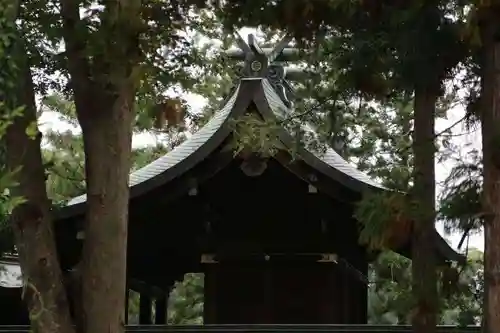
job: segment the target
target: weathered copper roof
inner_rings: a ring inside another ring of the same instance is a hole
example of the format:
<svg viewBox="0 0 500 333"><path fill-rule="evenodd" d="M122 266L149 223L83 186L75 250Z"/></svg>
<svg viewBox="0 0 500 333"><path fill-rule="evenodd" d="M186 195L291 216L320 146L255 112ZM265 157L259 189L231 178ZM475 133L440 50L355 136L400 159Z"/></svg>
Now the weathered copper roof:
<svg viewBox="0 0 500 333"><path fill-rule="evenodd" d="M307 152L314 155L315 159L313 159L309 156L301 156L306 162L310 161L310 164L317 164L316 158L331 168L329 176L332 176L346 185L349 183L349 187L355 190L369 189L370 187L383 189L383 187L372 179L367 175L348 162L343 158L331 147L326 147L326 151L317 151L311 150ZM266 100L275 117L284 118L289 114L290 115L292 111L286 107L272 86L267 79L262 79L262 86ZM308 124L304 124L302 129L315 135L315 130Z"/></svg>
<svg viewBox="0 0 500 333"><path fill-rule="evenodd" d="M269 63L252 38L248 37L250 46L240 45L246 51L247 62L244 76L239 81L238 85L222 106L220 110L216 112L207 124L185 141L170 152L142 168L130 174L130 197L133 198L165 184L191 169L217 149L231 133L230 126L226 126L229 120L240 117L247 111L252 102L265 120L282 119L292 112L292 105L285 90L290 88L285 79L286 73L281 66ZM382 186L341 157L333 148L327 147L326 151L318 152L302 147L297 152L300 159L316 170L353 191L359 193L372 189L385 190ZM84 213L86 198L84 194L69 201L68 205L56 213L58 218L64 218L79 215ZM462 261L464 258L452 249L436 231L436 248L441 255L449 260ZM295 148L292 135L283 128L278 137L284 146L291 149ZM309 124L304 124L302 129L316 135L314 130ZM281 43L280 47L284 47L285 43Z"/></svg>
<svg viewBox="0 0 500 333"><path fill-rule="evenodd" d="M192 165L206 157L211 151L209 148L217 148L217 143L206 147L227 121L232 111L239 93L240 87L238 86L219 111L217 111L209 121L198 131L167 154L161 157L149 164L131 173L129 179L129 186L131 190L131 197L147 191L149 189L157 187L159 184L167 182L173 178L166 175L166 171L186 170L185 164ZM74 214L78 214L86 201L86 195L84 194L71 199L68 203L57 215L63 217ZM192 155L197 152L206 152L206 154Z"/></svg>
<svg viewBox="0 0 500 333"><path fill-rule="evenodd" d="M185 141L168 153L149 164L131 173L129 179L132 198L138 195L167 182L181 173L191 169L194 165L212 152L230 133L226 125L229 119L238 117L244 113L250 104L254 102L259 112L266 118L273 117L282 118L289 110L281 100L267 79L242 79L237 87L220 110L216 112L207 124ZM332 148L328 147L325 152L318 152L303 150L301 156L305 161L313 166L319 166L330 176L356 191L360 191L371 188L384 188L345 160L337 153ZM86 200L86 195L84 194L70 200L60 213L65 217L81 211ZM246 101L235 107L237 98ZM306 130L313 131L310 127L304 125ZM225 132L222 136L221 131Z"/></svg>

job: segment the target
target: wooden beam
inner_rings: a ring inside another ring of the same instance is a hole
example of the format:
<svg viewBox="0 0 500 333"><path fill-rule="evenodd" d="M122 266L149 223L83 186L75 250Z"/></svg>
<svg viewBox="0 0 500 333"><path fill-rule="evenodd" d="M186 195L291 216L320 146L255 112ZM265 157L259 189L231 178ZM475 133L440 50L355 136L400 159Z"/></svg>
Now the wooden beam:
<svg viewBox="0 0 500 333"><path fill-rule="evenodd" d="M155 296L159 296L164 294L164 290L161 288L147 283L133 278L130 278L128 282L129 288L141 294L148 294L148 295L153 297Z"/></svg>

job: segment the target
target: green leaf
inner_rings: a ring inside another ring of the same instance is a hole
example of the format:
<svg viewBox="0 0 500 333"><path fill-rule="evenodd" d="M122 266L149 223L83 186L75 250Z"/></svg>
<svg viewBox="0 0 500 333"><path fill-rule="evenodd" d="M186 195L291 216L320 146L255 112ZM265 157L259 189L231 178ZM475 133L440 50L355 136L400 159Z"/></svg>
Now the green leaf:
<svg viewBox="0 0 500 333"><path fill-rule="evenodd" d="M32 139L35 139L38 133L38 125L36 121L32 121L27 127L25 131L26 135Z"/></svg>

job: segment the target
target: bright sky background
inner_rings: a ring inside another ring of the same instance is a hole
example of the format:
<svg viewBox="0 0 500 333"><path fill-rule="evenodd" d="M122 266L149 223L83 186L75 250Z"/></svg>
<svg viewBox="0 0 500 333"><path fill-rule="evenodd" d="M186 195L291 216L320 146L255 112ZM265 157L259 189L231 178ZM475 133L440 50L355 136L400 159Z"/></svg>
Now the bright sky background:
<svg viewBox="0 0 500 333"><path fill-rule="evenodd" d="M458 135L466 132L461 123L452 129L452 133L460 136L455 136L453 139L453 143L460 147L463 147L464 152L467 151L473 147L479 149L481 146L481 138L480 131L476 131L466 135ZM436 133L451 126L465 115L465 111L464 107L460 105L448 111L448 120L441 119L436 122ZM448 161L444 163L436 163L436 181L438 184L445 180L455 163L452 161ZM484 251L484 236L482 232L482 233L470 235L469 247L473 247ZM462 235L460 234L454 234L446 237L452 244L455 249ZM443 226L439 223L436 227L441 234L443 234ZM438 185L437 189L438 195L441 189L439 185Z"/></svg>
<svg viewBox="0 0 500 333"><path fill-rule="evenodd" d="M49 129L61 132L66 131L79 132L79 129L61 120L56 113L45 111L39 119L40 129L43 132ZM459 105L448 111L448 119L439 119L436 124L436 132L442 131L450 126L463 117L465 112L463 106ZM472 134L456 136L453 139L453 143L461 147L469 146L467 148L474 147L479 148L481 144L480 133L478 131ZM155 134L144 133L143 134L135 135L133 139L133 146L138 147L150 145L154 145L159 139ZM438 183L444 181L453 166L453 162L449 161L444 163L436 163L436 179ZM185 94L184 96L193 111L199 110L205 105L206 101L202 96L191 94ZM483 233L470 236L469 246L484 250L484 245ZM451 242L455 249L461 237L459 233L445 237ZM454 135L466 132L462 125L457 125L452 130ZM249 29L245 28L240 30L241 35L245 36L250 33L256 33L255 29ZM440 233L444 235L443 231L443 227L440 223L437 228ZM440 189L438 185L438 194Z"/></svg>

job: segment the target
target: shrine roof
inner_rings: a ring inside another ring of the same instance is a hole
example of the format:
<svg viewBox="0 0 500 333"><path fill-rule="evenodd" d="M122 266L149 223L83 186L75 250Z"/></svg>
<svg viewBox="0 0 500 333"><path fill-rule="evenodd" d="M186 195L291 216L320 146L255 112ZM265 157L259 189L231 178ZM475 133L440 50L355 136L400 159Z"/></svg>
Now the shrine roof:
<svg viewBox="0 0 500 333"><path fill-rule="evenodd" d="M166 183L193 166L214 151L231 132L226 126L228 121L242 115L253 101L257 107L257 111L265 118L281 118L286 117L286 113L291 111L282 101L269 81L265 78L249 80L243 78L222 106L203 127L182 143L171 151L147 165L131 173L129 178L130 196L134 197ZM298 153L303 160L307 163L355 191L360 192L367 189L376 188L382 189L383 187L345 160L332 147L327 147L325 151L317 151L302 149ZM64 217L81 211L86 201L86 195L84 194L71 199L62 211ZM291 133L282 133L284 141L290 142L292 138ZM310 125L305 124L303 129L311 133L315 133ZM236 100L240 98L240 104L236 107Z"/></svg>
<svg viewBox="0 0 500 333"><path fill-rule="evenodd" d="M286 81L286 71L281 64L275 65L272 60L280 57L288 43L279 45L270 53L266 53L256 45L254 40L250 35L248 45L240 40L240 46L245 62L241 77L233 90L226 99L219 109L203 127L171 151L149 164L131 173L129 179L130 199L160 187L195 167L223 144L224 140L230 136L232 131L228 123L230 119L235 119L245 114L252 103L256 106L257 112L265 119L273 120L285 118L293 113L293 103L289 100L291 88ZM304 162L317 171L355 192L361 193L367 190L386 190L384 187L344 159L331 146L322 151L316 151L300 146L296 153ZM71 199L66 206L56 212L56 217L60 219L84 214L86 199L86 194ZM463 261L463 256L454 251L436 231L435 234L437 251L448 260ZM283 128L279 134L279 139L286 148L295 149L293 142L293 136ZM314 127L304 122L301 129L317 137Z"/></svg>
<svg viewBox="0 0 500 333"><path fill-rule="evenodd" d="M261 49L257 44L254 37L250 34L248 43L239 38L237 42L240 50L232 53L234 58L240 58L244 60L239 81L231 93L226 99L221 107L203 127L174 149L151 163L131 173L129 178L130 196L132 198L164 184L191 168L214 151L231 132L226 125L229 119L238 117L244 114L252 102L257 106L257 111L266 119L284 119L293 112L293 105L290 101L289 95L292 89L288 83L287 70L280 61L287 61L287 56L296 54L295 49L286 48L291 39L286 37L273 49ZM351 189L357 192L375 188L382 189L383 187L345 160L332 147L326 147L325 151L314 151L300 148L299 155L306 163ZM57 217L62 218L83 213L86 198L85 194L71 199L65 207L56 212ZM280 139L291 146L292 136L283 129ZM302 124L303 130L316 135L314 129L308 124Z"/></svg>
<svg viewBox="0 0 500 333"><path fill-rule="evenodd" d="M314 166L320 161L328 166L327 172L330 172L329 176L335 178L351 188L358 191L371 188L369 187L383 189L384 187L375 181L365 173L359 170L353 165L347 161L341 156L331 147L328 145L324 151L312 150L304 151L302 155L311 154L316 158L310 158L313 156L301 156L305 161ZM286 106L273 87L266 78L262 82L263 91L267 102L272 111L274 116L278 118L285 118L292 115L292 110ZM301 129L317 137L316 130L309 124L303 123Z"/></svg>

